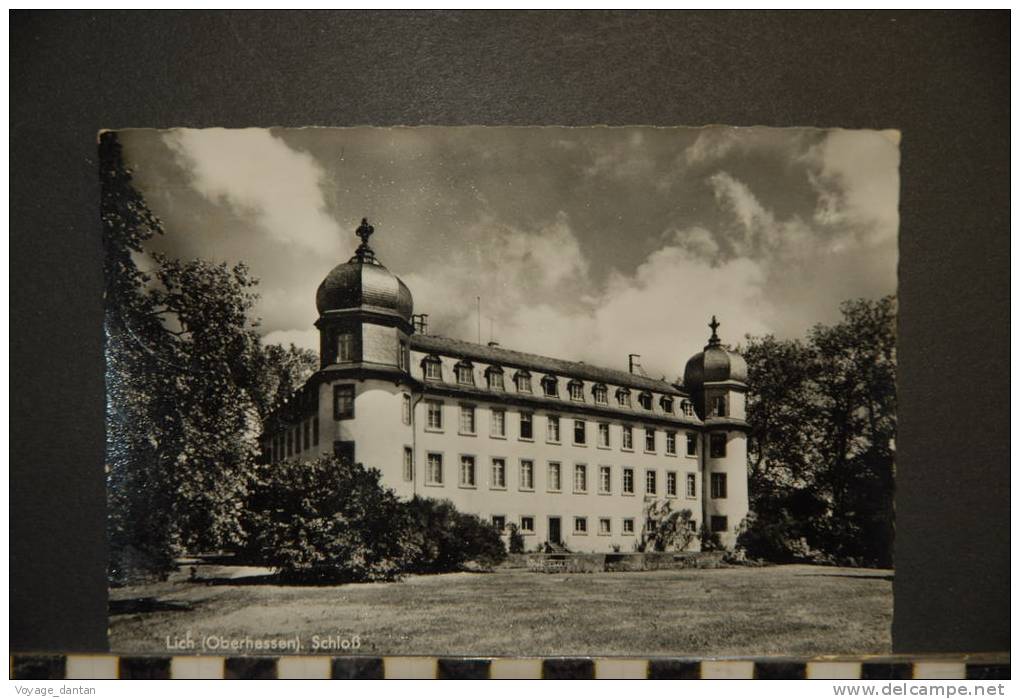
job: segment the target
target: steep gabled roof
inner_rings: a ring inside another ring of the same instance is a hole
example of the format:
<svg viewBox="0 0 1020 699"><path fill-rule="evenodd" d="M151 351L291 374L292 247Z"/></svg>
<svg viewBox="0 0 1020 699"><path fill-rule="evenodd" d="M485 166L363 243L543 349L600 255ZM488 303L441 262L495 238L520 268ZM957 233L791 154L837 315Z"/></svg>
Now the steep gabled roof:
<svg viewBox="0 0 1020 699"><path fill-rule="evenodd" d="M600 367L580 362L569 361L522 352L432 335L415 334L410 337L410 347L414 350L479 361L509 368L519 368L633 388L677 396L685 396L688 394L667 381L653 379L619 370Z"/></svg>

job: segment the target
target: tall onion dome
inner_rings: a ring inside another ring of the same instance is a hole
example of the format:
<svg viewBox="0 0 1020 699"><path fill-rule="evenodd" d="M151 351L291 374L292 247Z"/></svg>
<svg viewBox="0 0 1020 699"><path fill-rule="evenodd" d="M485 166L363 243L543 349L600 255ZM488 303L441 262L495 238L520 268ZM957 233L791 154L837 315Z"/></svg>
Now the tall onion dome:
<svg viewBox="0 0 1020 699"><path fill-rule="evenodd" d="M689 359L685 367L683 384L694 400L696 411L703 420L709 411L706 407L705 394L706 385L717 384L735 384L746 389L747 373L747 364L741 355L723 346L716 330L720 325L713 314L710 326L712 332L708 342L703 350Z"/></svg>

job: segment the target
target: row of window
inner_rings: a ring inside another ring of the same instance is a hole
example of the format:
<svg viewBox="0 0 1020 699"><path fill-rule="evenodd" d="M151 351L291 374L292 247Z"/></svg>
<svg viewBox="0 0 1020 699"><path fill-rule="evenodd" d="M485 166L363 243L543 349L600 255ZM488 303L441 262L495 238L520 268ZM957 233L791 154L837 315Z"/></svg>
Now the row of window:
<svg viewBox="0 0 1020 699"><path fill-rule="evenodd" d="M521 515L519 519L519 531L525 535L535 535L535 517L531 515ZM585 535L589 534L588 517L584 516L574 516L573 521L573 535ZM613 533L613 520L609 517L598 517L598 535L610 537ZM728 527L727 517L715 515L710 518L711 532L725 532ZM625 535L635 535L635 518L631 517L621 518L621 533ZM507 523L505 515L492 515L491 520L495 528L501 532L506 529ZM692 532L696 532L698 527L697 520L690 519L687 525Z"/></svg>
<svg viewBox="0 0 1020 699"><path fill-rule="evenodd" d="M468 360L463 360L454 365L454 377L457 384L468 386L475 386L475 375L474 366ZM422 360L423 377L428 381L443 381L442 361L436 355L431 355ZM504 369L494 365L486 368L484 373L487 389L495 391L505 391ZM513 376L513 385L516 393L533 394L532 375L528 370L517 370ZM559 379L552 375L544 375L540 380L541 392L545 397L560 398ZM567 395L570 400L577 402L586 402L585 383L578 379L572 379L567 382ZM598 405L609 405L609 389L604 383L594 383L591 388L591 400ZM628 408L632 407L631 389L620 387L614 392L617 405ZM638 394L638 404L645 410L652 411L655 401L651 391L644 391ZM659 405L664 413L672 415L675 409L675 402L672 396L664 395L659 398ZM683 415L694 416L693 404L686 400L680 400L680 409Z"/></svg>
<svg viewBox="0 0 1020 699"><path fill-rule="evenodd" d="M426 400L426 430L439 432L444 430L444 403L439 400ZM459 404L458 434L472 436L477 435L476 408L470 404ZM507 410L491 408L489 436L496 438L507 438ZM518 439L533 442L535 415L529 411L518 412ZM546 442L559 445L562 441L560 416L546 414ZM587 420L572 419L572 445L585 447L588 443ZM712 433L710 437L710 458L722 458L726 456L726 433ZM600 422L596 424L596 445L601 448L612 448L610 423ZM634 437L632 425L621 425L620 449L630 451L634 450ZM644 451L651 454L657 452L657 429L650 427L644 427ZM685 436L685 454L694 458L698 452L698 433L688 432ZM665 431L665 455L677 455L677 432ZM410 424L410 397L405 394L404 400L403 417L405 424Z"/></svg>
<svg viewBox="0 0 1020 699"><path fill-rule="evenodd" d="M317 415L304 420L296 425L277 432L269 438L263 447L266 451L266 457L271 464L280 460L291 457L319 444L319 420Z"/></svg>
<svg viewBox="0 0 1020 699"><path fill-rule="evenodd" d="M463 454L459 456L458 486L464 488L476 488L479 484L478 464L475 455ZM427 452L425 485L440 486L445 485L444 457L442 453ZM507 459L503 457L491 457L489 467L488 488L494 490L507 490L508 476ZM517 490L525 492L535 492L535 462L530 459L520 459L518 467ZM563 492L563 471L561 462L551 461L546 464L546 492ZM574 464L572 493L585 494L589 492L589 471L587 463ZM613 466L599 465L598 470L598 494L609 495L614 492ZM726 473L711 473L710 478L710 497L714 499L725 499L727 495ZM635 468L623 466L620 473L620 492L627 495L635 494ZM644 495L659 495L659 472L654 469L646 469L644 475ZM664 494L668 497L678 497L678 472L666 470ZM414 479L413 453L410 447L405 447L403 476L406 482ZM697 473L686 473L684 491L686 498L697 498Z"/></svg>

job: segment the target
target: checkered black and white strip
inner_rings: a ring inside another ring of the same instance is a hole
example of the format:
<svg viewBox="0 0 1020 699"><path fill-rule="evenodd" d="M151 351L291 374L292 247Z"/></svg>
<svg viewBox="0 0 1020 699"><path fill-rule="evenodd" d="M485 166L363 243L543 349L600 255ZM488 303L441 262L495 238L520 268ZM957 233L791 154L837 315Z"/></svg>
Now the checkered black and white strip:
<svg viewBox="0 0 1020 699"><path fill-rule="evenodd" d="M96 655L16 655L11 657L11 679L407 679L642 679L963 679L986 680L1009 679L1009 656L923 659L898 657L850 660L773 659L759 660L712 660L617 658L475 658L323 656L246 657L177 656L173 657Z"/></svg>

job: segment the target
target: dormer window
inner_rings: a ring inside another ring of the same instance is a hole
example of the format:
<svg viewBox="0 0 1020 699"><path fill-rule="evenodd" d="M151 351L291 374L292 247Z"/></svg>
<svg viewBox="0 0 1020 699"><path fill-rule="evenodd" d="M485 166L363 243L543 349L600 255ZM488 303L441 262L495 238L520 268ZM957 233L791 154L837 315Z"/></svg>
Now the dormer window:
<svg viewBox="0 0 1020 699"><path fill-rule="evenodd" d="M584 401L583 382L576 380L571 380L568 384L568 390L570 399L574 401Z"/></svg>
<svg viewBox="0 0 1020 699"><path fill-rule="evenodd" d="M608 390L605 384L599 384L594 385L592 390L593 392L593 398L595 403L601 405L608 405Z"/></svg>
<svg viewBox="0 0 1020 699"><path fill-rule="evenodd" d="M440 359L434 355L426 357L422 362L423 372L425 380L442 381L442 365Z"/></svg>
<svg viewBox="0 0 1020 699"><path fill-rule="evenodd" d="M542 377L541 383L544 395L548 397L558 397L558 384L557 379L553 376L547 376Z"/></svg>
<svg viewBox="0 0 1020 699"><path fill-rule="evenodd" d="M640 394L639 399L639 405L644 409L649 411L652 410L653 401L652 394L646 391Z"/></svg>
<svg viewBox="0 0 1020 699"><path fill-rule="evenodd" d="M683 400L680 405L683 415L688 416L693 416L694 412L693 406L691 402L687 400Z"/></svg>
<svg viewBox="0 0 1020 699"><path fill-rule="evenodd" d="M457 383L461 385L474 385L474 375L472 363L465 361L461 361L456 364L454 368Z"/></svg>
<svg viewBox="0 0 1020 699"><path fill-rule="evenodd" d="M486 375L487 386L489 390L501 391L505 390L504 381L504 373L501 367L495 366L491 366L486 369L485 375Z"/></svg>
<svg viewBox="0 0 1020 699"><path fill-rule="evenodd" d="M673 414L674 404L673 398L668 396L662 396L660 400L660 405L664 413L669 414Z"/></svg>
<svg viewBox="0 0 1020 699"><path fill-rule="evenodd" d="M623 407L631 407L631 394L629 389L621 388L616 391L616 398L619 405Z"/></svg>
<svg viewBox="0 0 1020 699"><path fill-rule="evenodd" d="M529 372L523 370L515 372L514 379L515 388L518 393L532 393L531 376Z"/></svg>

